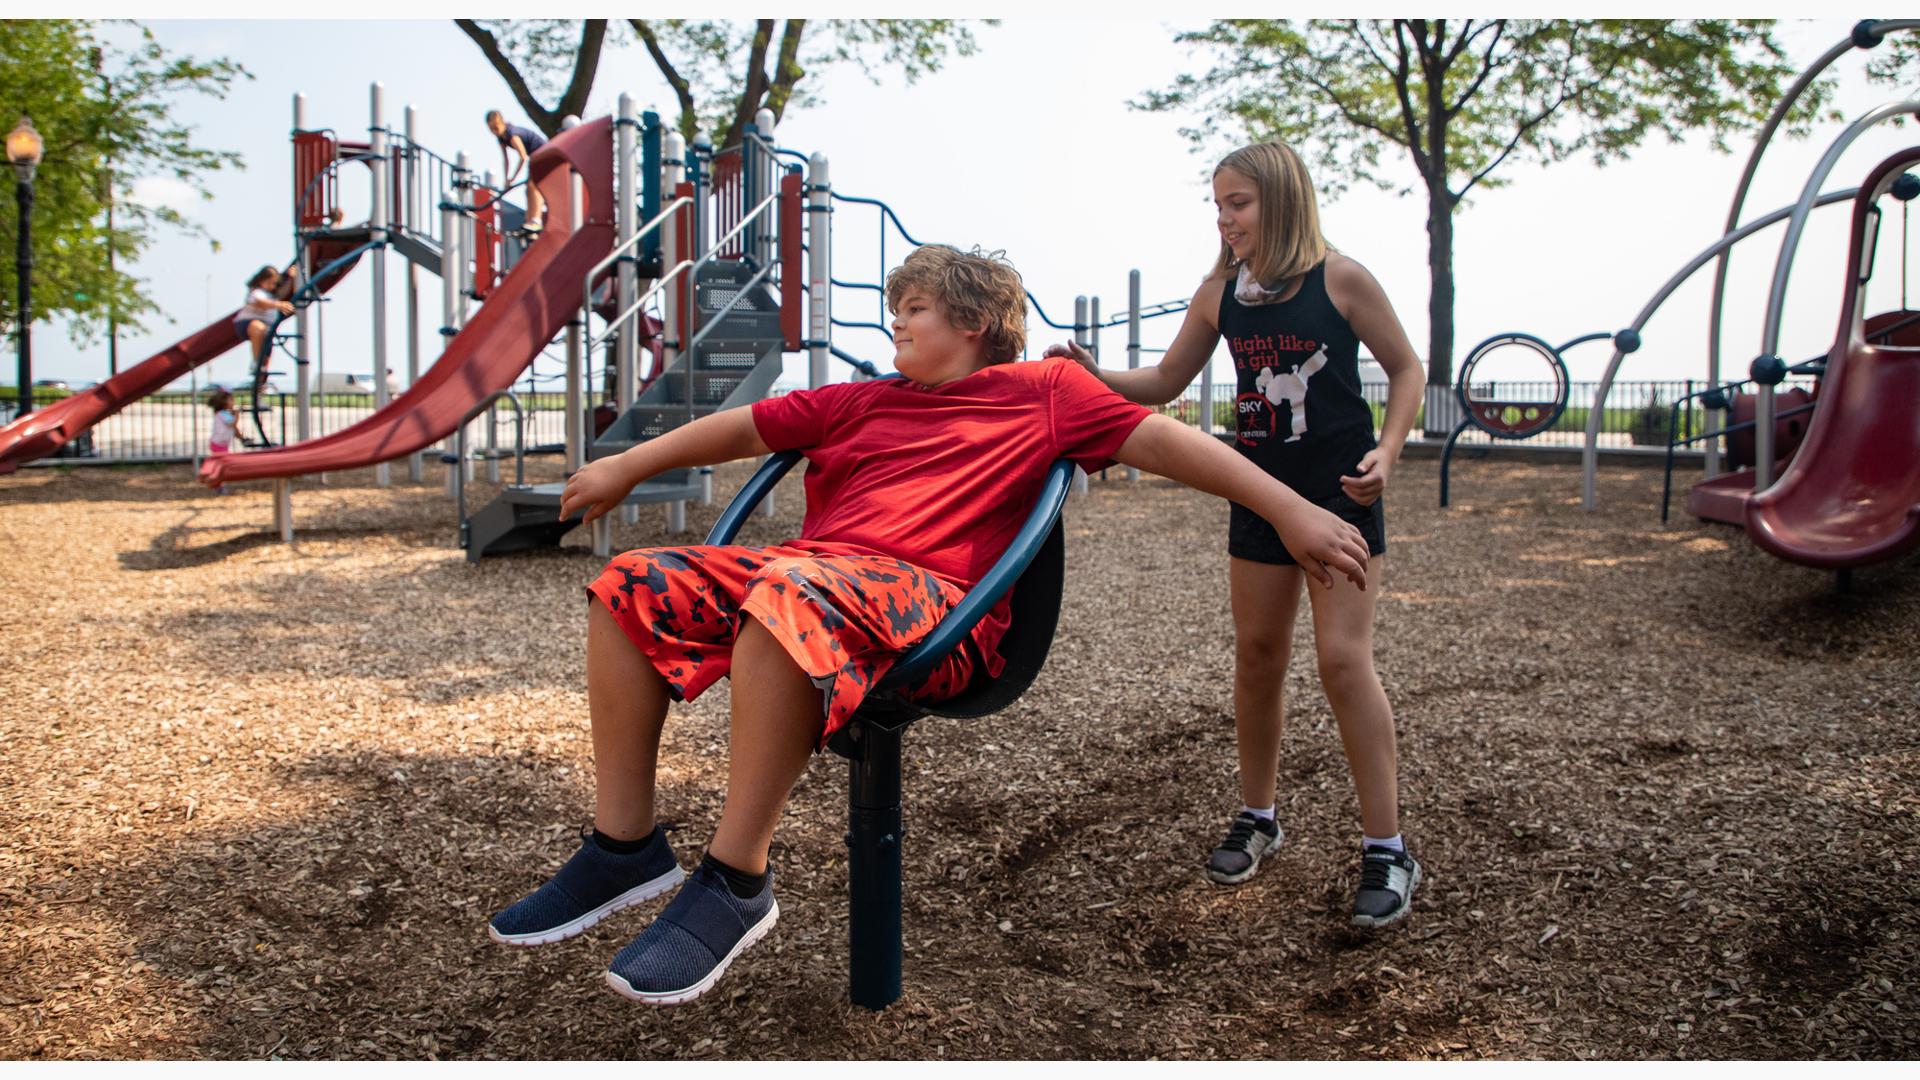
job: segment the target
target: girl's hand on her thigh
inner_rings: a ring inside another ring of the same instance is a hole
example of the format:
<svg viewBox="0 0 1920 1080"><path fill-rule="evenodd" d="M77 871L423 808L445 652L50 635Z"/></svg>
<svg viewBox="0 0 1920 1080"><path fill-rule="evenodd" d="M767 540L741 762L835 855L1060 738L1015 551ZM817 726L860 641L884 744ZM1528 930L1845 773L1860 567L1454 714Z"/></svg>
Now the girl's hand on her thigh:
<svg viewBox="0 0 1920 1080"><path fill-rule="evenodd" d="M1044 351L1043 358L1066 357L1074 360L1090 373L1099 376L1099 367L1093 355L1082 346L1075 342L1051 345Z"/></svg>
<svg viewBox="0 0 1920 1080"><path fill-rule="evenodd" d="M1357 527L1318 507L1308 507L1301 521L1278 531L1285 546L1302 570L1325 586L1332 588L1335 574L1344 576L1365 591L1369 548Z"/></svg>
<svg viewBox="0 0 1920 1080"><path fill-rule="evenodd" d="M1370 505L1382 496L1392 467L1388 456L1377 447L1363 456L1356 468L1357 475L1344 475L1340 477L1340 482L1348 497L1363 506Z"/></svg>

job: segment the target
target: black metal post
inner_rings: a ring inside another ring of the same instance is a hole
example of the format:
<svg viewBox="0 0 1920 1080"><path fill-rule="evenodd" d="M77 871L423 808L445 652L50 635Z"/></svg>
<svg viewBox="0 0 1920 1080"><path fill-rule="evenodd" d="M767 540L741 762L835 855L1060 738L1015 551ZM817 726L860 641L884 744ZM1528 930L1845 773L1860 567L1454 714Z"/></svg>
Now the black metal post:
<svg viewBox="0 0 1920 1080"><path fill-rule="evenodd" d="M33 264L31 244L31 218L34 196L32 180L20 179L15 186L19 216L17 254L18 301L17 307L18 405L16 416L24 416L32 410L31 322L32 318L31 291L31 273Z"/></svg>
<svg viewBox="0 0 1920 1080"><path fill-rule="evenodd" d="M901 728L862 723L856 753L849 761L849 928L850 1000L855 1004L878 1012L900 998L902 981L901 890Z"/></svg>

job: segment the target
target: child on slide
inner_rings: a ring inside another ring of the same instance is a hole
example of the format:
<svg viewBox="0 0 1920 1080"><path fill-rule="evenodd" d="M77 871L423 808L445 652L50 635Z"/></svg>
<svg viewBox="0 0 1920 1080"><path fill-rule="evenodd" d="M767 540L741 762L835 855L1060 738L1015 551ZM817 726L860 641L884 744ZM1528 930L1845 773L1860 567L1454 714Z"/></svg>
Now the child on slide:
<svg viewBox="0 0 1920 1080"><path fill-rule="evenodd" d="M886 281L900 379L829 385L714 414L578 471L567 481L560 512L596 518L616 507L637 483L664 471L798 449L809 459L802 535L779 545L657 548L622 553L589 587L587 669L595 774L594 828L551 880L490 920L490 936L509 945L535 945L571 938L619 909L681 885L655 921L614 957L605 977L614 990L637 1001L671 1005L708 991L735 956L768 932L779 915L768 853L775 823L809 756L849 719L871 686L953 606L1001 555L1033 505L1050 464L1063 456L1093 469L1113 458L1246 504L1271 522L1300 563L1324 581L1364 578L1365 543L1357 529L1307 502L1213 439L1122 399L1069 360L1014 363L1024 344L1025 295L1018 274L998 258L933 245L916 250ZM723 813L703 857L688 881L656 822L655 777L660 736L670 701L690 699L732 675L729 774ZM1008 616L1004 601L909 697L933 701L953 695L981 668L997 675Z"/></svg>
<svg viewBox="0 0 1920 1080"><path fill-rule="evenodd" d="M540 133L524 126L508 124L499 110L490 110L484 118L489 131L500 145L503 159L503 172L507 176L502 186L509 189L516 183L521 169L528 166L530 157L546 143L546 138ZM521 232L530 235L538 234L544 226L545 208L543 197L531 178L529 170L529 181L526 186L526 216Z"/></svg>
<svg viewBox="0 0 1920 1080"><path fill-rule="evenodd" d="M1212 175L1221 247L1215 266L1192 299L1182 327L1158 366L1127 371L1100 371L1084 349L1059 347L1131 401L1158 405L1179 396L1226 337L1238 379L1236 448L1243 459L1363 533L1369 548L1366 589L1304 569L1285 540L1256 509L1235 502L1227 535L1231 604L1236 633L1234 700L1242 805L1207 865L1211 880L1230 885L1250 879L1282 840L1275 810L1283 690L1302 581L1313 576L1323 587L1309 589L1321 682L1338 725L1358 796L1362 830L1360 876L1350 921L1370 929L1403 919L1422 872L1400 835L1395 734L1391 708L1373 665L1372 629L1386 546L1381 496L1415 418L1423 383L1419 361L1383 290L1362 265L1330 248L1320 232L1314 188L1298 154L1282 143L1263 143L1235 150ZM1357 352L1363 344L1390 378L1388 402L1377 445L1371 408L1361 393Z"/></svg>

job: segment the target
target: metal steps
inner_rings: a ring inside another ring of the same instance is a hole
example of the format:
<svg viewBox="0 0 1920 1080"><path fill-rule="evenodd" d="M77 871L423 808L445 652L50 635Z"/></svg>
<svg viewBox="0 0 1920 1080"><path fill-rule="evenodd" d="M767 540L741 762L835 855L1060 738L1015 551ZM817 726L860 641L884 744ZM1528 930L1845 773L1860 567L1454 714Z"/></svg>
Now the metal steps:
<svg viewBox="0 0 1920 1080"><path fill-rule="evenodd" d="M509 486L492 502L468 518L463 528L462 540L468 563L477 562L483 557L558 546L563 536L581 523L578 517L560 521L558 514L564 483ZM683 469L677 482L669 474L637 486L623 502L623 506L676 501L698 497L700 488Z"/></svg>
<svg viewBox="0 0 1920 1080"><path fill-rule="evenodd" d="M684 354L588 447L589 460L612 456L716 411L745 405L764 397L780 374L783 345L777 300L767 288L756 286L742 298L740 291L754 271L741 262L723 261L703 267L694 287L701 328L712 323L714 314L739 297L739 301L690 354ZM470 517L462 530L469 562L491 555L555 546L579 522L556 520L562 483L507 488L495 501ZM637 487L623 504L670 502L698 497L701 489L691 470L674 470Z"/></svg>

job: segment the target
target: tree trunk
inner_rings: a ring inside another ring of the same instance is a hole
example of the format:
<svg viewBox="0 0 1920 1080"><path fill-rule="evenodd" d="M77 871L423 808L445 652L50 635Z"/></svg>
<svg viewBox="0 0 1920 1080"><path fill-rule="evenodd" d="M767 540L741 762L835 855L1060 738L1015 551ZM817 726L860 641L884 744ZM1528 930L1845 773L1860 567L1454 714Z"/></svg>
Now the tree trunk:
<svg viewBox="0 0 1920 1080"><path fill-rule="evenodd" d="M1442 183L1436 191L1430 184L1428 217L1430 289L1429 310L1429 345L1427 353L1427 380L1430 385L1447 386L1452 382L1451 365L1454 333L1453 318L1454 303L1452 199Z"/></svg>

